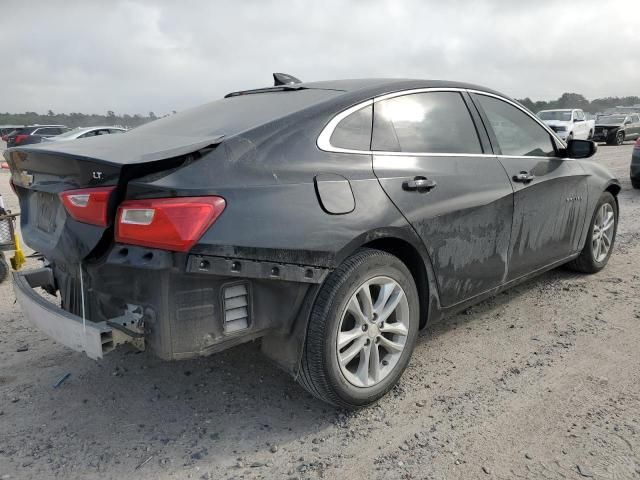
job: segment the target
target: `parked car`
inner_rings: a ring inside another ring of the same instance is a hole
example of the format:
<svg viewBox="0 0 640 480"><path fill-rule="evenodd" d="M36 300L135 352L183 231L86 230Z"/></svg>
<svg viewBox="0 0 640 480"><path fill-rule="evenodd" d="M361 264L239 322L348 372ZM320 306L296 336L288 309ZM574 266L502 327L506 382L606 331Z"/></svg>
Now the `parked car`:
<svg viewBox="0 0 640 480"><path fill-rule="evenodd" d="M124 128L116 127L95 126L93 127L81 127L74 129L53 137L43 138L43 141L65 141L83 138L88 138L96 136L114 134L127 132Z"/></svg>
<svg viewBox="0 0 640 480"><path fill-rule="evenodd" d="M595 121L587 118L584 112L580 109L558 109L554 110L544 110L537 113L538 117L553 130L556 132L559 137L566 141L573 139L589 139L593 136L595 125Z"/></svg>
<svg viewBox="0 0 640 480"><path fill-rule="evenodd" d="M17 129L23 128L23 126L19 125L0 125L0 136L1 140L6 142L7 138L6 137Z"/></svg>
<svg viewBox="0 0 640 480"><path fill-rule="evenodd" d="M630 177L633 188L640 189L640 139L636 140L632 154L630 169Z"/></svg>
<svg viewBox="0 0 640 480"><path fill-rule="evenodd" d="M25 317L57 341L96 359L124 342L148 349L163 359L184 359L210 354L260 337L262 351L296 378L310 393L332 404L353 408L373 403L391 389L407 366L421 327L561 264L588 274L603 269L611 255L617 227L619 182L600 163L580 160L592 156L597 147L593 142L574 139L565 144L543 122L515 101L489 89L455 82L374 79L299 83L233 93L220 100L136 128L124 135L108 135L75 142L52 142L5 151L21 208L23 241L47 259L43 268L14 273L14 290ZM60 296L60 307L40 297L37 286Z"/></svg>
<svg viewBox="0 0 640 480"><path fill-rule="evenodd" d="M8 135L6 140L8 148L18 146L22 146L41 142L43 138L52 137L68 131L68 127L61 125L36 125L22 128L15 131Z"/></svg>
<svg viewBox="0 0 640 480"><path fill-rule="evenodd" d="M610 115L602 115L597 118L593 140L596 142L605 142L610 145L622 145L625 140L634 140L640 137L640 115L636 114L614 114Z"/></svg>

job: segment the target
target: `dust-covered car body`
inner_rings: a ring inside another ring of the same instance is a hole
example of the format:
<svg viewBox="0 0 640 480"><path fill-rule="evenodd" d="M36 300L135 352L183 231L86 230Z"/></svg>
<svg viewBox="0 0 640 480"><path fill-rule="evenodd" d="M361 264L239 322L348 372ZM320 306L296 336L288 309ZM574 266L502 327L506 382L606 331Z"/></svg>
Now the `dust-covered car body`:
<svg viewBox="0 0 640 480"><path fill-rule="evenodd" d="M598 163L566 158L566 145L532 114L508 98L481 87L449 82L405 80L357 80L298 84L232 94L219 101L137 128L123 135L9 150L6 154L21 207L24 242L45 256L44 269L14 275L17 297L28 316L59 341L97 358L121 341L142 344L164 359L179 359L208 354L261 336L263 351L290 372L297 375L310 310L326 277L346 258L364 246L390 252L406 264L419 287L421 324L465 307L518 282L575 258L584 244L591 213L602 191L619 192L619 183ZM167 199L189 202L193 197L204 203L215 197L223 203L201 208L215 217L191 243L167 246L157 231L144 237L145 212ZM411 139L410 124L426 113L414 104L426 94L440 112L431 140L451 139L428 152L399 144L398 136ZM546 144L520 152L509 150L509 115L524 115ZM102 225L79 220L70 214L68 202L91 203L91 189L96 189ZM60 296L62 308L42 304L31 291L36 285ZM509 109L503 120L492 121L487 114L494 109ZM58 318L40 321L54 310ZM127 238L127 228L139 230ZM500 147L497 137L508 139ZM397 122L388 130L389 118ZM70 325L60 332L56 325Z"/></svg>

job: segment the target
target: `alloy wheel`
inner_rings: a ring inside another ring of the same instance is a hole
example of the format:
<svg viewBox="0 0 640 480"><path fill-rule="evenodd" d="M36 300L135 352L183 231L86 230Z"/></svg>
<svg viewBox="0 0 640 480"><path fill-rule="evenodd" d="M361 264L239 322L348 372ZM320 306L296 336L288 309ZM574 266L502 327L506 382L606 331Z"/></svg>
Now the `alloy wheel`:
<svg viewBox="0 0 640 480"><path fill-rule="evenodd" d="M603 261L607 256L611 248L613 237L615 222L615 213L610 203L604 203L597 212L593 227L592 240L592 254L595 261L599 263Z"/></svg>
<svg viewBox="0 0 640 480"><path fill-rule="evenodd" d="M371 387L379 383L391 373L398 362L404 350L409 331L409 306L405 292L396 281L388 277L378 276L368 280L358 287L349 300L342 314L337 337L337 359L341 372L347 381L358 387Z"/></svg>

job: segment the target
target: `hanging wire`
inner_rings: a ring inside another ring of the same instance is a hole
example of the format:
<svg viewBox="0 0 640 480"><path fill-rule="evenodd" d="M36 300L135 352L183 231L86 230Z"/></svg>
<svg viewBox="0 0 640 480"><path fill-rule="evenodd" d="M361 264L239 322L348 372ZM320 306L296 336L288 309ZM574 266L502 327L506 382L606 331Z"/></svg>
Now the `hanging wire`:
<svg viewBox="0 0 640 480"><path fill-rule="evenodd" d="M86 336L86 326L85 303L84 292L83 275L82 264L81 261L79 265L80 277L81 300L82 321L83 325L83 332ZM83 338L83 342L84 344L84 340Z"/></svg>

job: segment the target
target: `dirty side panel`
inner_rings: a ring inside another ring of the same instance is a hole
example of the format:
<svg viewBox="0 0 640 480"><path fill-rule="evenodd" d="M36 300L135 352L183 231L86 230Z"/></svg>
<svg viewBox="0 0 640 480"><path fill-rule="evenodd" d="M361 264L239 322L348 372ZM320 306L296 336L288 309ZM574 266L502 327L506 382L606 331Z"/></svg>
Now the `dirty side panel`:
<svg viewBox="0 0 640 480"><path fill-rule="evenodd" d="M511 244L509 253L510 263L509 280L517 278L535 269L567 257L581 248L581 237L586 216L588 203L587 176L579 161L554 158L532 158L501 157L501 162L512 176L521 171L527 171L534 175L534 180L527 184L513 182L514 190L514 219Z"/></svg>
<svg viewBox="0 0 640 480"><path fill-rule="evenodd" d="M508 250L513 208L512 190L503 168L495 157L487 156L466 157L446 156L405 156L375 155L374 168L385 191L410 222L424 242L433 264L443 306L449 306L500 285L506 276ZM437 185L429 191L406 190L402 185L418 175L434 181Z"/></svg>

